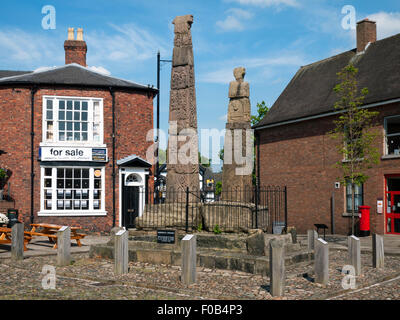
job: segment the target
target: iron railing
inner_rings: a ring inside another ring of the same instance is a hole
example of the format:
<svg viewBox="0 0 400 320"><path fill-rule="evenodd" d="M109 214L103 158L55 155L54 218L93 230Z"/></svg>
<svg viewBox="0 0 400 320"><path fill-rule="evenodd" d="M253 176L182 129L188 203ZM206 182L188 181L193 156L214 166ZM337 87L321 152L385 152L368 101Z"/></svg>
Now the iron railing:
<svg viewBox="0 0 400 320"><path fill-rule="evenodd" d="M227 189L217 192L213 189L199 190L178 190L170 189L157 192L141 190L139 198L140 202L136 211L138 216L135 220L135 227L139 229L151 229L168 228L181 229L189 232L197 229L213 232L245 232L251 229L260 229L270 233L275 233L287 227L287 187L266 186L243 189Z"/></svg>

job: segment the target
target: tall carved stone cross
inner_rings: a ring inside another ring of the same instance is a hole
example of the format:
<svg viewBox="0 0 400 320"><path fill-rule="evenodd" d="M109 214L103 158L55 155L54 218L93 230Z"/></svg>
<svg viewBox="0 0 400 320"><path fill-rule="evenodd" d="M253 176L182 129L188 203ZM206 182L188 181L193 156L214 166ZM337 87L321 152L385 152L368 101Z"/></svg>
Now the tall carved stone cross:
<svg viewBox="0 0 400 320"><path fill-rule="evenodd" d="M175 34L172 64L170 100L169 121L169 135L167 155L167 195L171 195L175 191L185 191L188 186L190 190L199 190L198 138L197 129L197 118L193 53L192 40L190 29L193 22L193 15L177 16L173 21Z"/></svg>

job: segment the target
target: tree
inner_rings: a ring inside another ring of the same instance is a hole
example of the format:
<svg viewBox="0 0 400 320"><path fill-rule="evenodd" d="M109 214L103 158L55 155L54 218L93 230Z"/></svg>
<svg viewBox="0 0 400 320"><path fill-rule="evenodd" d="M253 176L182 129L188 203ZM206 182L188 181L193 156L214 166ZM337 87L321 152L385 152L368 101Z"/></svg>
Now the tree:
<svg viewBox="0 0 400 320"><path fill-rule="evenodd" d="M357 68L350 64L343 68L337 75L340 83L335 86L334 90L340 98L334 105L334 109L340 112L338 119L334 120L335 128L330 132L333 138L338 141L337 150L344 157L336 163L336 166L341 169L342 176L339 178L345 186L351 184L352 194L352 234L354 234L355 185L361 185L366 182L368 178L366 170L379 162L379 154L378 149L372 146L377 133L370 130L373 125L373 121L379 112L370 111L365 108L360 108L363 104L365 97L368 93L368 88L363 88L359 93L356 78L358 72Z"/></svg>
<svg viewBox="0 0 400 320"><path fill-rule="evenodd" d="M251 116L251 125L254 126L260 122L262 120L269 110L269 107L266 106L265 101L260 102L262 103L257 103L257 114Z"/></svg>

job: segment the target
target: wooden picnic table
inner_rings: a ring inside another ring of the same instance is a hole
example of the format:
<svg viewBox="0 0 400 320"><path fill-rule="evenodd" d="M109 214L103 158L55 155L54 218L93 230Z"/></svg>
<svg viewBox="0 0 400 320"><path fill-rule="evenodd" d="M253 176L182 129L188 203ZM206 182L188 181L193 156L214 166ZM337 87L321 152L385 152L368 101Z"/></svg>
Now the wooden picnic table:
<svg viewBox="0 0 400 320"><path fill-rule="evenodd" d="M12 232L12 229L10 228L4 227L0 227L0 244L11 244L12 242L11 236ZM29 233L25 231L24 234L24 251L26 251L28 250L26 246L30 241L32 237L31 237Z"/></svg>
<svg viewBox="0 0 400 320"><path fill-rule="evenodd" d="M30 224L32 227L31 231L27 231L27 233L31 236L43 236L48 237L49 241L54 244L53 248L56 249L57 247L57 232L64 226L51 224L41 223L37 223L39 224ZM81 227L70 227L71 231L71 240L76 240L77 245L80 247L82 246L80 240L84 238L86 236L85 234L81 234L77 232L80 228Z"/></svg>

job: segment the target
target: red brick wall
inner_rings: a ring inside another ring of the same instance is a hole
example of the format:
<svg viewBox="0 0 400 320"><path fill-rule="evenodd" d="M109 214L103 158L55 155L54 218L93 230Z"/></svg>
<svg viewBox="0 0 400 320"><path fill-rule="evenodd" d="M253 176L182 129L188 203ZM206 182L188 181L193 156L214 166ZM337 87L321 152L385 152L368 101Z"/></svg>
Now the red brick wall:
<svg viewBox="0 0 400 320"><path fill-rule="evenodd" d="M331 197L334 192L335 204L335 233L346 234L351 230L351 217L342 217L345 210L345 188L335 189L334 184L340 176L340 171L333 166L341 157L335 148L336 142L326 134L333 129L334 116L319 119L306 121L262 130L260 132L260 180L263 185L286 185L288 189L288 226L296 226L299 232L304 233L309 229L315 229L314 223L323 223L331 227ZM387 160L381 160L379 165L369 169L367 173L371 178L364 184L364 204L371 206L371 231L380 233L384 233L384 214L378 216L376 205L377 198L384 198L384 175L400 173L400 158ZM373 129L380 132L375 145L383 155L384 141L384 117L399 114L399 103L376 108L380 112L376 125Z"/></svg>
<svg viewBox="0 0 400 320"><path fill-rule="evenodd" d="M112 201L112 99L109 91L102 89L78 89L42 88L35 93L34 128L35 135L34 140L34 171L35 175L34 184L34 206L35 222L44 222L60 224L79 225L88 231L96 232L101 231L108 232L112 227L113 214ZM42 140L42 95L90 97L103 98L104 132L104 142L108 148L109 161L105 166L105 205L108 216L100 217L38 217L37 213L40 209L40 163L38 157L39 144ZM5 166L12 170L12 175L9 180L11 184L11 193L16 202L15 206L19 211L22 219L26 224L30 224L30 160L31 100L30 89L24 88L18 88L12 89L0 88L0 126L1 130L0 139L0 149L8 153L0 156L0 166ZM115 95L115 124L116 136L115 161L129 155L135 154L146 159L146 151L152 142L146 142L146 133L153 128L153 96L142 93L121 92L117 91ZM116 173L116 187L115 194L116 204L115 213L117 226L119 222L119 204L118 167L115 163ZM152 187L153 178L148 179Z"/></svg>

